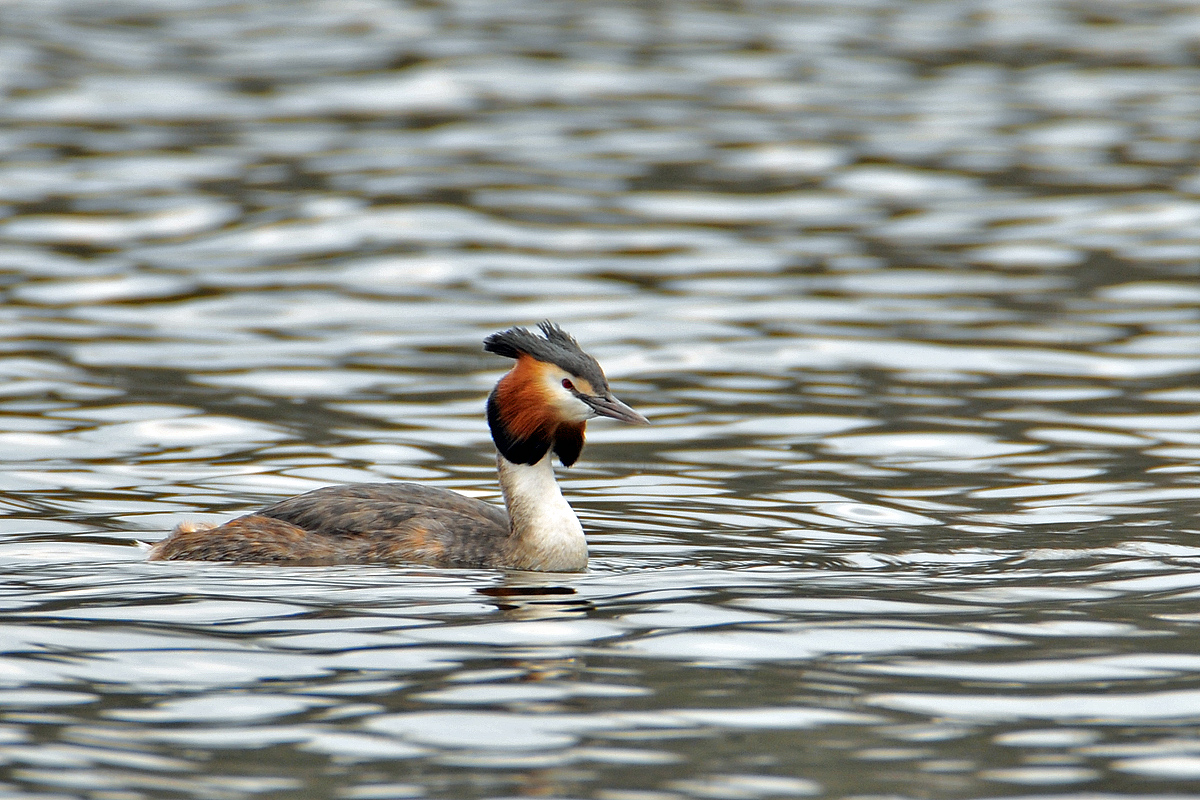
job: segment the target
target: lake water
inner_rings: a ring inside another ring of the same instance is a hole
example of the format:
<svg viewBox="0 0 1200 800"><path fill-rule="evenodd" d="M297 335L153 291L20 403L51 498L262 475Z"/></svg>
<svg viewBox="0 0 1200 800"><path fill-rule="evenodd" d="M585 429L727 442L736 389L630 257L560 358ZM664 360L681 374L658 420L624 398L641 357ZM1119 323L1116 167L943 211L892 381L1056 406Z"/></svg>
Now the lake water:
<svg viewBox="0 0 1200 800"><path fill-rule="evenodd" d="M588 798L608 800L1182 796L1200 790L1200 47L1200 6L1188 1L731 2L291 0L45 0L0 4L0 281L0 798ZM290 568L144 562L144 547L182 520L213 521L328 483L413 479L499 501L482 400L508 362L480 352L486 333L549 317L564 325L604 364L616 394L654 420L647 429L596 421L582 462L559 477L591 537L593 568L575 576L401 567Z"/></svg>

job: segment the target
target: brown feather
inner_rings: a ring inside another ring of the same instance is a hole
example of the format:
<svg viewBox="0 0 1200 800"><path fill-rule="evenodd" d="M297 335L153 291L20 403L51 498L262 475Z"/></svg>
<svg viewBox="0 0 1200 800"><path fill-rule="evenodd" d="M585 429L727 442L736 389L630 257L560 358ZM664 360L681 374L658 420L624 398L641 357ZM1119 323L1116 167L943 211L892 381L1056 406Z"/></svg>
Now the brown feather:
<svg viewBox="0 0 1200 800"><path fill-rule="evenodd" d="M570 466L579 458L584 444L585 422L565 421L548 386L550 379L546 372L561 369L522 353L512 369L497 383L489 404L489 419L493 424L493 437L500 451L514 463L536 463L551 447L565 466Z"/></svg>
<svg viewBox="0 0 1200 800"><path fill-rule="evenodd" d="M509 434L516 439L525 440L535 436L548 438L555 424L552 413L553 409L545 393L543 378L548 365L522 353L511 371L504 376L496 386L495 393L502 420Z"/></svg>

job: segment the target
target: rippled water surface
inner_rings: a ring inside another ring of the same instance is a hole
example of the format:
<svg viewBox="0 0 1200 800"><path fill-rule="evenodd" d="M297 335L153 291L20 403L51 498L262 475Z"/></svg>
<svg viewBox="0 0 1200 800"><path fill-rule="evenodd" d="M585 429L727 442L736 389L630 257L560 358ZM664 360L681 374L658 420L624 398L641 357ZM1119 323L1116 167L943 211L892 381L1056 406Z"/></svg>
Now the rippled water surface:
<svg viewBox="0 0 1200 800"><path fill-rule="evenodd" d="M1200 6L1183 0L747 2L288 0L281 2L43 0L0 4L0 278L0 796L97 798L594 798L598 800L1186 795L1200 783L1200 170ZM481 401L506 364L479 349L487 332L546 318L563 323L604 365L617 394L654 419L649 429L595 422L583 461L559 477L590 534L593 568L579 576L382 567L287 568L144 562L144 547L179 522L220 520L280 497L339 481L418 480L499 501Z"/></svg>

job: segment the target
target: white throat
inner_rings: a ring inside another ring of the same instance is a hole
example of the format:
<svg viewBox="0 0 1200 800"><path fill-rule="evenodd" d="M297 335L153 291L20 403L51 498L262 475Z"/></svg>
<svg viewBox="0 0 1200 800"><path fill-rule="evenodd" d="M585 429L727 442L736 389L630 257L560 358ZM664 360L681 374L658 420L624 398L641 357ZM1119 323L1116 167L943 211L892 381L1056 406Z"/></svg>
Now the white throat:
<svg viewBox="0 0 1200 800"><path fill-rule="evenodd" d="M552 454L549 450L540 461L533 465L514 464L501 455L497 457L499 480L510 519L512 548L509 566L519 569L547 571L580 571L586 568L588 557L586 540L579 520L559 489L551 463Z"/></svg>

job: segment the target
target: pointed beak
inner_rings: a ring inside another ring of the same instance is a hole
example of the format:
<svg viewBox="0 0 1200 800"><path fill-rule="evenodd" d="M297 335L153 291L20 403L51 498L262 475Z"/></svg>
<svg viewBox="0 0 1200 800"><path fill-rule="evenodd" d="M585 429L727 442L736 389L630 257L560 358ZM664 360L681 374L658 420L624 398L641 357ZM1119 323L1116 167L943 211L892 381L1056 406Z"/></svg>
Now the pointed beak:
<svg viewBox="0 0 1200 800"><path fill-rule="evenodd" d="M580 396L581 400L588 404L597 415L611 418L633 424L645 425L650 424L648 419L610 394L602 396Z"/></svg>

